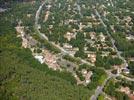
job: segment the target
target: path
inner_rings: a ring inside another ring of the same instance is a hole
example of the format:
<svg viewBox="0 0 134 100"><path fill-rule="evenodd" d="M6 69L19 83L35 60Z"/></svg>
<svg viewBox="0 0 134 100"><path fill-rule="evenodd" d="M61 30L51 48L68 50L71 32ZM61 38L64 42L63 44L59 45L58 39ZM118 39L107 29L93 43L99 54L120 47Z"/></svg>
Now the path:
<svg viewBox="0 0 134 100"><path fill-rule="evenodd" d="M114 75L109 73L108 76L107 80L106 78L104 82L101 86L97 86L99 87L95 90L95 94L91 96L90 100L91 99L92 100L96 100L98 97L103 91L103 89L107 82L108 81L112 78L117 76L118 75ZM43 2L41 6L40 4L40 6L36 13L35 22L35 27L38 32L39 35L46 40L48 40L47 36L43 33L40 32L38 28L39 26L38 22L40 13L42 9L42 8L45 4L45 2ZM125 59L126 58L121 57L120 53L115 45L115 41L112 37L110 33L107 31L107 35L110 37L112 44L117 53L117 54L119 57L120 58L124 61L125 65L124 67L126 67L127 63ZM74 57L74 56L64 49L58 45L57 45L54 43L49 41L49 43L50 43L61 50L61 52L63 55L67 54L72 57ZM107 30L107 26L106 26L97 10L95 8L95 12L96 14L99 18L101 22L106 29ZM91 63L87 61L80 58L80 59L82 63L86 63L90 65L91 65ZM81 12L79 7L80 7L78 4L77 5L79 12ZM117 74L120 75L120 74L121 73ZM128 80L130 80L129 78Z"/></svg>
<svg viewBox="0 0 134 100"><path fill-rule="evenodd" d="M42 8L45 4L45 2L43 2L39 7L39 8L36 13L35 20L35 27L37 31L40 36L41 37L45 39L46 40L48 40L48 38L43 32L42 34L38 28L39 26L38 20L39 20L40 13L42 9ZM67 54L68 55L72 57L74 57L74 56L64 49L58 45L55 44L55 43L48 41L50 43L59 49L60 49L62 54L65 55ZM85 63L89 65L93 65L91 63L87 61L80 58L79 58L83 64L84 63Z"/></svg>
<svg viewBox="0 0 134 100"><path fill-rule="evenodd" d="M115 41L109 32L108 32L106 24L105 24L97 10L95 9L96 16L98 17L104 27L105 27L107 35L109 36L113 47L116 51L119 58L123 60L124 62L124 67L127 67L128 66L127 62L124 57L123 58L115 45ZM117 77L116 76L120 75L120 73L116 73L118 74L116 75L113 76L113 75L109 73L108 76L107 80L106 78L104 82L104 83L95 90L95 94L91 96L91 98L89 99L93 100L97 100L98 96L103 92L103 89L107 82L109 80L113 77Z"/></svg>

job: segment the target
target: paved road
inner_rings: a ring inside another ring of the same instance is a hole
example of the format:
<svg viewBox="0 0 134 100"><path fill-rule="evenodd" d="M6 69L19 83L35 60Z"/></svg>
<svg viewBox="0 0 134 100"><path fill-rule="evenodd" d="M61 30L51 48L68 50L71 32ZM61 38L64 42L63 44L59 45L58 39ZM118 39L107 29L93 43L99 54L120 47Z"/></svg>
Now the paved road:
<svg viewBox="0 0 134 100"><path fill-rule="evenodd" d="M35 20L35 27L39 35L45 39L48 40L47 36L44 34L43 34L40 32L38 26L39 28L38 19L39 21L39 16L43 6L45 5L45 2L43 2L40 6L36 13Z"/></svg>
<svg viewBox="0 0 134 100"><path fill-rule="evenodd" d="M77 3L76 3L79 13L79 14L81 17L82 19L83 17L83 16L81 12L81 8L79 4L80 0L77 0Z"/></svg>
<svg viewBox="0 0 134 100"><path fill-rule="evenodd" d="M7 11L9 9L0 8L0 13Z"/></svg>
<svg viewBox="0 0 134 100"><path fill-rule="evenodd" d="M63 48L58 45L54 44L56 43L49 42L51 43L56 47L60 49L63 55L67 55L66 54L72 57L74 57L74 56ZM87 61L80 58L79 58L83 64L84 63L85 63L89 65L93 65L91 63Z"/></svg>
<svg viewBox="0 0 134 100"><path fill-rule="evenodd" d="M95 12L96 14L99 18L99 19L104 27L105 27L107 35L109 36L113 47L116 51L119 58L123 60L124 62L124 67L125 69L128 65L126 60L123 56L122 58L120 51L118 51L117 47L115 45L115 41L109 32L108 32L106 24L105 24L97 10L95 8Z"/></svg>
<svg viewBox="0 0 134 100"><path fill-rule="evenodd" d="M113 1L111 0L110 0L111 6L114 7Z"/></svg>
<svg viewBox="0 0 134 100"><path fill-rule="evenodd" d="M95 91L95 94L91 96L90 100L97 100L98 96L103 92L103 89L106 84L113 76L111 74L104 82L100 87L99 85Z"/></svg>
<svg viewBox="0 0 134 100"><path fill-rule="evenodd" d="M97 86L99 87L95 90L95 94L89 99L94 100L96 100L98 97L103 91L104 86L106 85L107 81L111 79L112 77L116 77L116 75L114 76L112 74L108 73L108 77L101 86ZM39 24L38 25L39 16L43 6L45 5L45 2L43 2L41 6L40 4L40 6L36 13L35 22L35 27L37 30L40 36L45 39L48 40L47 36L43 33L40 32L38 28ZM107 33L108 35L111 39L112 44L115 49L117 52L119 57L123 60L126 65L127 65L126 60L122 57L121 57L120 53L115 45L115 42L111 35L108 33L108 30ZM48 41L56 47L60 49L63 54L67 54L72 57L74 57L74 56L64 49L58 45L55 44L55 43ZM103 21L100 15L96 9L95 10L96 14L99 18L104 27L107 29L107 27ZM90 65L92 64L87 61L82 59L80 59L82 63L86 63ZM81 12L79 7L80 7L78 4L79 11Z"/></svg>
<svg viewBox="0 0 134 100"><path fill-rule="evenodd" d="M134 83L134 78L130 78L126 76L120 74L119 76L122 78L123 78L129 81L133 81Z"/></svg>
<svg viewBox="0 0 134 100"><path fill-rule="evenodd" d="M116 51L119 58L123 60L124 62L124 67L127 67L128 65L124 57L123 58L115 45L115 41L111 35L107 30L107 28L106 24L105 24L97 10L95 8L95 12L102 24L105 28L107 32L108 37L109 36L112 43L112 45ZM98 96L103 92L103 89L107 82L109 80L113 77L117 77L117 76L121 74L119 73L116 74L118 75L114 75L110 73L106 73L108 74L108 78L107 79L106 78L104 82L101 86L97 86L99 87L95 90L95 94L93 95L92 95L90 99L93 100L97 100ZM122 77L123 77L123 76L122 75ZM124 76L124 78L125 78L125 77ZM130 79L129 78L129 80L130 80Z"/></svg>
<svg viewBox="0 0 134 100"><path fill-rule="evenodd" d="M35 27L37 31L40 36L41 37L45 39L46 40L48 40L48 38L43 32L42 34L38 28L39 24L38 22L41 10L42 10L42 8L45 4L45 2L43 2L39 7L39 8L36 13L35 20ZM54 43L49 41L49 43L50 43L61 50L61 53L64 55L68 54L69 56L74 57L74 56L64 49L58 45L57 45ZM80 59L82 63L87 63L85 64L93 65L91 63L87 61L80 58L78 59Z"/></svg>
<svg viewBox="0 0 134 100"><path fill-rule="evenodd" d="M94 95L91 96L90 100L97 100L98 96L102 93L105 86L110 79L115 78L119 75L118 74L114 75L116 74L113 74L109 71L104 71L106 72L108 76L100 87L99 85L95 91Z"/></svg>

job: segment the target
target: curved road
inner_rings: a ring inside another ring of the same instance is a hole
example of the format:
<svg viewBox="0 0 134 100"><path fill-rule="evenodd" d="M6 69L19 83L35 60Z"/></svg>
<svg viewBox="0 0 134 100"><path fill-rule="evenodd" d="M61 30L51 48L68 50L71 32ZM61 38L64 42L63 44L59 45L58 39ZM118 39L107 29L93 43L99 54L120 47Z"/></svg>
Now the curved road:
<svg viewBox="0 0 134 100"><path fill-rule="evenodd" d="M47 36L41 33L40 34L38 21L39 20L39 16L43 6L45 5L45 2L43 2L40 6L36 13L35 20L35 27L39 35L45 39L46 40L48 40Z"/></svg>
<svg viewBox="0 0 134 100"><path fill-rule="evenodd" d="M119 75L121 74L119 73L118 75L114 75L110 73L108 73L108 77L109 78L105 79L104 83L100 86L99 85L95 91L95 94L91 96L91 98L89 99L93 100L97 100L98 96L103 92L103 89L106 84L110 79ZM35 20L35 27L39 35L46 40L48 40L47 36L39 31L39 27L38 29L39 25L38 22L40 13L42 9L42 8L45 4L45 2L43 2L39 7L39 8L36 13ZM125 58L121 57L120 53L115 45L115 41L109 33L108 30L107 33L107 34L111 39L112 44L115 49L117 53L117 54L119 57L120 58L124 61L125 65L125 68L127 66L127 62L126 62ZM64 49L58 45L57 45L54 43L49 41L49 43L53 44L53 45L61 50L62 54L65 54L63 55L67 54L72 57L74 57L74 56ZM107 30L107 26L106 26L97 10L95 8L95 12L96 14L99 18L101 22L106 29ZM92 64L87 61L82 59L80 59L82 63L86 63L90 65ZM81 12L80 7L78 4L77 5L79 12ZM133 81L134 80L123 76L121 77L126 78L129 80Z"/></svg>
<svg viewBox="0 0 134 100"><path fill-rule="evenodd" d="M97 10L95 8L95 12L96 14L99 18L99 19L104 27L105 27L107 35L109 36L113 47L116 51L119 58L123 60L124 62L124 68L128 67L128 66L127 62L125 58L121 56L120 51L118 51L117 47L115 45L115 41L109 32L108 32L106 24L105 24Z"/></svg>
<svg viewBox="0 0 134 100"><path fill-rule="evenodd" d="M121 76L121 77L126 79L130 81L134 81L134 79L132 79L120 74L121 73L117 73L117 75L113 75L109 73L108 72L109 77L104 81L104 83L95 90L95 94L91 96L91 98L89 99L93 100L97 100L98 96L103 92L103 89L107 82L109 80L113 77ZM97 10L95 8L95 13L96 15L99 19L104 27L105 27L107 35L109 36L112 43L112 45L116 51L119 58L123 60L124 62L124 67L125 69L128 65L126 59L124 57L123 58L115 45L115 41L109 32L108 32L106 24L105 24Z"/></svg>
<svg viewBox="0 0 134 100"><path fill-rule="evenodd" d="M48 40L48 37L43 33L41 33L38 27L39 27L39 23L38 22L41 10L42 10L42 8L45 4L45 2L43 2L39 7L39 8L36 13L35 20L35 27L37 31L40 36L41 37L45 39L46 40ZM58 45L57 45L54 43L49 41L49 43L50 43L56 47L60 49L63 55L68 54L69 56L74 57L74 56L64 49ZM85 64L93 65L91 63L87 61L80 58L78 59L80 59L82 63L87 63Z"/></svg>
<svg viewBox="0 0 134 100"><path fill-rule="evenodd" d="M116 77L111 75L103 82L103 83L100 87L99 85L95 91L95 94L91 96L90 100L97 100L98 96L103 92L103 89L107 83L111 78Z"/></svg>

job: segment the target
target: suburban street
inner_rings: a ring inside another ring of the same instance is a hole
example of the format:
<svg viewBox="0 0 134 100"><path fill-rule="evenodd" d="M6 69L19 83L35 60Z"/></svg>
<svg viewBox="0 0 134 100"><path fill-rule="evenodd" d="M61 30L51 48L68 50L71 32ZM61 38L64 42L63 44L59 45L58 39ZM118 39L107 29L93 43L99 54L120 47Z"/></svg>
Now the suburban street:
<svg viewBox="0 0 134 100"><path fill-rule="evenodd" d="M121 76L121 77L126 79L130 81L134 81L134 79L126 77L127 76L122 75L119 73L117 73L117 75L108 74L108 77L101 86L97 86L99 87L95 90L95 94L93 96L92 95L90 99L93 100L97 100L97 98L99 95L100 94L103 92L103 89L107 82L109 80L114 77ZM124 62L124 67L122 68L126 68L128 66L127 62L124 57L121 56L120 51L118 51L117 47L115 45L115 41L109 32L108 32L106 24L105 24L97 10L95 8L95 12L97 16L98 18L99 16L99 20L100 20L102 24L105 28L107 32L107 35L110 37L112 45L116 51L119 58L123 60Z"/></svg>
<svg viewBox="0 0 134 100"><path fill-rule="evenodd" d="M0 80L1 85L0 92L0 100L14 99L23 100L134 100L134 0L0 0L0 36L1 46L0 53L1 57Z"/></svg>
<svg viewBox="0 0 134 100"><path fill-rule="evenodd" d="M96 100L100 93L101 95L102 92L104 87L109 79L113 77L111 76L109 76L104 82L102 85L103 86L97 86L99 87L95 90L95 94L89 99L93 100ZM38 32L40 36L44 38L45 39L49 39L44 35L46 34L40 33L40 32L38 28L36 27L40 24L38 24L39 16L43 6L45 5L45 2L41 5L40 6L36 13L35 21L35 25ZM67 54L72 57L74 56L70 54L65 50L61 47L55 44L50 42L52 44L61 50L61 51L63 55ZM79 59L84 63L86 63L90 65L92 64L90 63L89 62L82 59ZM103 23L105 27L106 27L104 23L103 22L102 20L102 24ZM79 6L78 5L78 7L79 7Z"/></svg>
<svg viewBox="0 0 134 100"><path fill-rule="evenodd" d="M95 8L95 12L96 14L99 18L99 19L104 27L105 27L107 35L109 36L113 47L117 53L118 57L124 61L124 67L122 68L126 68L128 66L127 62L124 57L121 56L120 51L118 51L117 47L115 45L115 41L109 32L108 32L106 24L105 24L97 10Z"/></svg>
<svg viewBox="0 0 134 100"><path fill-rule="evenodd" d="M112 77L113 79L113 75L109 75L111 76L107 76L109 77L104 81L102 85L97 87L96 91L95 89L95 94L91 96L90 100L97 100L98 96L103 92L103 89L107 83Z"/></svg>
<svg viewBox="0 0 134 100"><path fill-rule="evenodd" d="M39 28L38 30L39 25L38 22L40 13L42 9L42 8L45 4L45 2L43 2L40 6L36 13L35 20L35 27L39 35L45 39L48 40L47 36L44 34L40 33Z"/></svg>
<svg viewBox="0 0 134 100"><path fill-rule="evenodd" d="M112 45L116 51L119 58L123 60L124 62L124 68L126 68L128 64L127 63L124 57L121 56L120 51L118 51L117 47L115 45L115 41L112 37L110 33L107 31L107 27L103 20L102 19L100 15L96 9L94 9L97 17L98 17L102 24L105 28L107 32L107 35L110 37ZM120 73L119 73L116 75L114 75L110 73L108 73L108 76L106 80L105 78L105 80L101 86L98 86L96 90L95 89L95 94L91 96L91 98L89 99L93 100L97 100L98 96L103 92L104 87L110 79L119 75L120 76ZM39 24L38 22L41 10L42 10L42 8L45 4L45 2L43 2L40 6L36 13L35 22L35 27L38 32L39 35L46 40L48 40L47 36L43 33L40 32L38 28ZM58 45L57 45L54 43L49 41L49 43L50 43L61 50L61 52L63 55L67 55L66 54L72 57L74 57L74 56L64 49ZM87 61L80 58L81 62L84 63L91 65L92 64ZM77 3L78 11L79 9L79 13L82 17L81 10L81 9L79 5ZM121 76L122 77L128 80L133 81L134 81L134 80L129 78L122 75Z"/></svg>
<svg viewBox="0 0 134 100"><path fill-rule="evenodd" d="M39 29L38 30L39 23L38 22L41 10L42 10L42 8L45 4L45 2L43 2L40 6L36 13L35 20L35 27L37 31L40 36L41 37L45 39L46 40L48 40L47 35L46 37L45 33L41 33ZM48 41L50 43L61 50L61 52L63 55L67 55L66 54L72 57L74 57L74 56L64 49L58 45L55 44L55 43ZM85 63L89 65L93 65L91 63L87 61L80 58L79 58L83 64L84 63Z"/></svg>

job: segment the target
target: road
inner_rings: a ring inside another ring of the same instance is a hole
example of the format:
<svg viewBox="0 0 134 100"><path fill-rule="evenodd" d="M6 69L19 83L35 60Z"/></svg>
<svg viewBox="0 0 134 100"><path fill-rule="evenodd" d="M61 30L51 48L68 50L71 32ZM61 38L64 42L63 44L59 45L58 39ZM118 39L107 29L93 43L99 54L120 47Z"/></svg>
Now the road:
<svg viewBox="0 0 134 100"><path fill-rule="evenodd" d="M79 13L79 14L81 17L82 19L83 17L83 16L81 12L81 8L79 4L80 0L77 0L77 3L76 3Z"/></svg>
<svg viewBox="0 0 134 100"><path fill-rule="evenodd" d="M97 100L98 96L102 93L105 86L110 79L115 78L120 75L116 74L117 75L113 74L109 71L104 71L106 72L108 76L100 87L99 85L95 91L94 95L91 96L90 100Z"/></svg>
<svg viewBox="0 0 134 100"><path fill-rule="evenodd" d="M0 13L7 11L9 9L0 8Z"/></svg>
<svg viewBox="0 0 134 100"><path fill-rule="evenodd" d="M111 74L104 82L100 87L99 85L95 91L95 94L91 96L90 100L97 100L98 96L103 92L103 89L106 84L113 76Z"/></svg>
<svg viewBox="0 0 134 100"><path fill-rule="evenodd" d="M48 37L44 34L46 33L41 33L38 27L39 27L39 25L38 21L40 17L39 18L40 14L40 13L42 9L42 8L45 4L45 2L43 2L39 7L39 8L36 13L35 20L35 27L37 31L40 36L41 37L45 39L46 40L48 40ZM59 49L60 49L62 54L65 55L67 54L68 55L72 57L75 57L63 48L58 45L55 44L55 43L48 41L50 43ZM83 64L84 63L85 63L89 65L93 65L91 63L87 61L80 58L79 58Z"/></svg>
<svg viewBox="0 0 134 100"><path fill-rule="evenodd" d="M134 83L134 78L130 78L126 76L120 74L119 76L122 78L123 78L129 81L133 81Z"/></svg>
<svg viewBox="0 0 134 100"><path fill-rule="evenodd" d="M99 18L99 19L104 27L105 27L107 35L109 36L113 47L117 53L118 57L124 61L124 67L125 69L128 65L126 60L123 56L122 58L120 51L118 51L117 47L115 45L115 41L111 35L108 31L106 24L105 24L97 10L95 8L95 12L96 14Z"/></svg>
<svg viewBox="0 0 134 100"><path fill-rule="evenodd" d="M118 75L114 75L110 73L108 73L108 77L109 78L105 79L104 83L100 86L99 85L95 91L95 93L96 94L92 95L90 99L92 100L96 100L98 97L103 91L103 89L107 82L112 78L117 76ZM35 20L35 27L38 32L39 35L46 40L48 40L47 36L43 33L42 34L38 28L39 24L38 25L39 16L43 6L45 5L45 2L43 2L39 7L39 8L36 13ZM117 53L117 54L121 60L122 59L124 61L125 65L124 67L126 67L127 63L125 59L126 58L121 57L120 53L115 45L115 41L112 37L110 33L107 31L107 35L110 37L112 44ZM63 55L67 54L72 57L74 57L74 56L64 49L58 45L57 45L54 43L49 41L49 43L50 43L61 50L61 52ZM107 30L107 26L106 26L97 10L95 9L96 14L99 18L101 22L106 29ZM81 62L84 63L91 65L91 63L87 61L80 58ZM77 5L79 12L81 12L80 8L78 7L80 7L77 3ZM134 81L126 77L122 76L123 77L128 79L129 80ZM120 75L120 73L117 74Z"/></svg>
<svg viewBox="0 0 134 100"><path fill-rule="evenodd" d="M45 40L49 40L48 39L46 35L41 33L39 30L39 23L38 25L39 16L43 6L45 5L45 2L43 2L39 7L39 8L36 13L35 20L35 27L39 35L45 39Z"/></svg>
<svg viewBox="0 0 134 100"><path fill-rule="evenodd" d="M125 69L128 65L127 62L124 57L123 58L115 45L115 41L111 35L108 31L106 24L105 24L97 10L95 8L95 13L96 15L99 19L104 27L105 27L107 35L109 36L113 47L116 51L119 58L123 60L124 62L124 67ZM109 80L114 77L118 77L117 76L121 74L119 73L116 74L118 75L113 75L110 73L106 73L108 74L108 78L107 79L106 78L104 82L101 86L97 86L99 87L95 90L95 94L91 96L90 100L97 100L98 96L103 92L103 89L107 82ZM125 78L127 78L123 76L123 75L121 76ZM129 78L128 80L130 80Z"/></svg>
<svg viewBox="0 0 134 100"><path fill-rule="evenodd" d="M111 0L110 0L111 6L114 7L113 1Z"/></svg>

